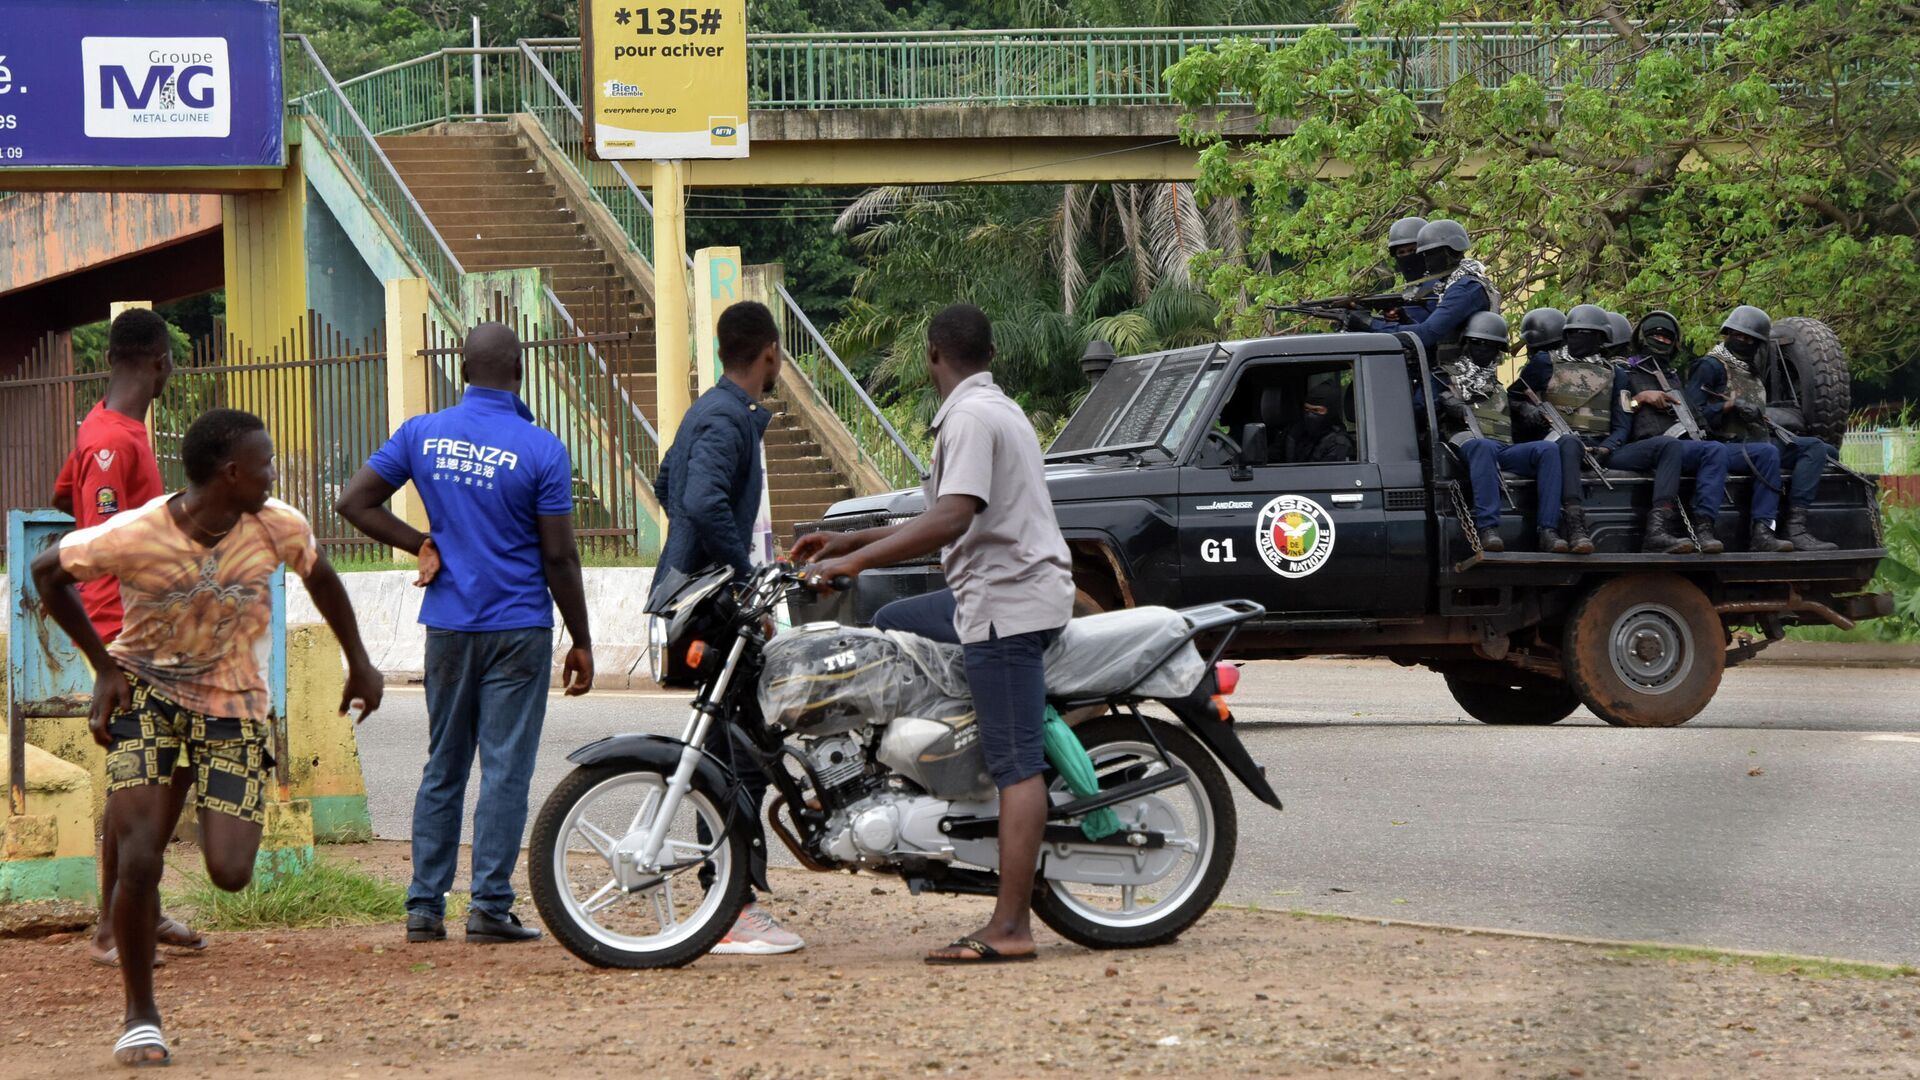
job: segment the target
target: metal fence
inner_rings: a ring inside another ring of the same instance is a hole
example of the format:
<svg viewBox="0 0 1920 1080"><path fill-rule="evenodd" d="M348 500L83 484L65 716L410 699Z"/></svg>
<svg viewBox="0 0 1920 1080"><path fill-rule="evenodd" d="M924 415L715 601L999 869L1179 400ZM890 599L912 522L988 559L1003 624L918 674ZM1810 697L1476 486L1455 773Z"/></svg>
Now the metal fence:
<svg viewBox="0 0 1920 1080"><path fill-rule="evenodd" d="M634 557L657 553L660 537L638 493L650 489L658 464L658 437L633 402L632 387L651 372L651 359L638 357L632 331L592 334L579 332L570 315L549 293L538 311L524 313L497 299L492 318L515 327L522 342L523 382L520 395L540 425L557 435L570 453L576 534L585 550L606 557ZM428 361L428 410L435 411L455 405L465 390L459 360L464 334L451 333L427 320L425 357ZM445 473L434 473L429 482L488 484L499 480L485 464L450 458Z"/></svg>
<svg viewBox="0 0 1920 1080"><path fill-rule="evenodd" d="M1892 476L1920 474L1920 429L1902 428L1846 432L1841 449L1841 459L1844 464L1863 472Z"/></svg>
<svg viewBox="0 0 1920 1080"><path fill-rule="evenodd" d="M774 310L787 358L804 374L816 401L833 412L847 429L861 456L894 488L920 484L927 472L923 462L865 391L782 284Z"/></svg>
<svg viewBox="0 0 1920 1080"><path fill-rule="evenodd" d="M210 337L192 343L187 363L177 367L146 417L164 488L175 491L187 485L180 450L187 430L206 410L223 407L246 410L261 417L276 446L276 496L301 510L312 523L318 543L331 554L384 559L388 550L362 535L333 511L333 504L351 476L387 438L386 355L380 337L352 342L309 312L272 350L249 350L218 326ZM108 377L103 357L91 361L92 370L78 370L68 335L49 336L16 375L0 382L0 510L47 506L57 474L74 449L79 424L105 393Z"/></svg>

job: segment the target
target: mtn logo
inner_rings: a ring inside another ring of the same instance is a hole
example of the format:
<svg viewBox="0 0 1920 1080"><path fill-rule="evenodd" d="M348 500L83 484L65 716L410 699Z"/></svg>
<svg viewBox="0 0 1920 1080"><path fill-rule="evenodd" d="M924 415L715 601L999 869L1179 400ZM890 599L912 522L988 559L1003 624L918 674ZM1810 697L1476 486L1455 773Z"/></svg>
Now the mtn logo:
<svg viewBox="0 0 1920 1080"><path fill-rule="evenodd" d="M231 75L226 38L152 38L86 37L81 40L85 135L90 138L227 138L230 132L232 110Z"/></svg>

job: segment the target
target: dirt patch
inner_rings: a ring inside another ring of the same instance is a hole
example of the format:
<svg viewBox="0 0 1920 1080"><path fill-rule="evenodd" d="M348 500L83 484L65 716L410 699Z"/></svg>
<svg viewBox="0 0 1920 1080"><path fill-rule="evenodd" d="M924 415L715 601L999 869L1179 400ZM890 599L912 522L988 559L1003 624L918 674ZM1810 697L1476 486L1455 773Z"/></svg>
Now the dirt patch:
<svg viewBox="0 0 1920 1080"><path fill-rule="evenodd" d="M923 968L917 954L975 924L985 901L911 896L890 879L777 872L774 909L811 943L804 953L773 959L711 957L681 971L630 973L591 969L554 944L478 947L459 942L406 946L400 928L221 934L205 954L172 957L156 978L181 1076L357 1077L412 1075L479 1077L717 1076L729 1078L1127 1076L1753 1077L1920 1076L1920 979L1817 979L1707 963L1615 958L1602 948L1231 910L1214 911L1175 945L1151 951L1091 953L1043 932L1040 964L974 971ZM24 1080L106 1074L122 998L113 973L88 965L80 937L0 941L0 1074ZM370 871L403 880L405 845L377 843L346 851Z"/></svg>

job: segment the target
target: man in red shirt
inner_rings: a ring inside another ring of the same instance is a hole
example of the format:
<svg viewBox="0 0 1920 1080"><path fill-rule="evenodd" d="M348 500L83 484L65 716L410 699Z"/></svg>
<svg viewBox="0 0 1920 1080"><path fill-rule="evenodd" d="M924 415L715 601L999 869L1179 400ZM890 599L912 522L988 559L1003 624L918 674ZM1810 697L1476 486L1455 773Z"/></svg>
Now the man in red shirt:
<svg viewBox="0 0 1920 1080"><path fill-rule="evenodd" d="M81 423L73 452L63 465L55 486L53 506L73 516L78 530L100 525L124 510L134 509L164 494L156 459L143 421L150 406L163 390L174 368L168 324L152 310L130 309L114 320L109 333L109 377L105 395ZM113 642L123 628L123 607L118 579L106 576L78 586L87 616L105 644ZM102 845L102 913L89 954L95 962L112 967L118 960L109 913L118 870L116 845L109 830ZM204 936L163 915L158 926L160 943L197 950L207 945ZM172 785L174 815L179 814L189 783Z"/></svg>

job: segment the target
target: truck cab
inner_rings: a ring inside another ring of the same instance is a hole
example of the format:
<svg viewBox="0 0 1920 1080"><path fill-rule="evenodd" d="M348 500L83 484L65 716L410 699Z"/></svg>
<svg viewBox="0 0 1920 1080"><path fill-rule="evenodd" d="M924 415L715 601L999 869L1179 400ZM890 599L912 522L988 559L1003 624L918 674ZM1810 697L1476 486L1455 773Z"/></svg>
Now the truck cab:
<svg viewBox="0 0 1920 1080"><path fill-rule="evenodd" d="M1533 553L1533 481L1512 475L1500 529L1508 550L1483 553L1468 523L1465 469L1438 438L1430 403L1412 392L1430 373L1418 343L1398 335L1332 332L1235 341L1119 359L1105 372L1046 453L1048 480L1059 522L1073 554L1078 612L1249 598L1269 612L1235 639L1232 655L1242 659L1279 659L1329 653L1377 655L1438 670L1468 713L1491 723L1555 723L1584 703L1609 723L1664 727L1685 722L1709 701L1725 667L1748 659L1798 621L1844 625L1888 611L1888 598L1863 592L1881 556L1877 499L1857 478L1830 470L1810 515L1816 531L1842 545L1836 552L1665 556L1637 552L1653 484L1649 476L1617 470L1584 479L1589 523L1599 549L1588 557ZM852 593L811 602L798 616L865 623L884 602L944 586L936 561L863 573ZM918 490L842 502L803 530L864 528L912 516L924 507ZM1309 455L1301 418L1310 389L1351 437L1349 453ZM1740 538L1751 477L1730 483L1720 535Z"/></svg>

